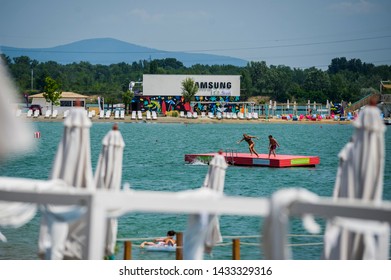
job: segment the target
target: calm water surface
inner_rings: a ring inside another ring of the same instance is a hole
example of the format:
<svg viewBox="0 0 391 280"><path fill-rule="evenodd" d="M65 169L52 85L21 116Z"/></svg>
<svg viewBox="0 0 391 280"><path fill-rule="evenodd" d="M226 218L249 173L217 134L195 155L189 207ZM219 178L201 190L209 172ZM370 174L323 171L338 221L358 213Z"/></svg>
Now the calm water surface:
<svg viewBox="0 0 391 280"><path fill-rule="evenodd" d="M353 132L352 125L304 124L169 124L143 123L120 123L119 126L126 144L123 163L123 183L129 183L133 189L139 190L178 191L199 188L204 180L208 165L190 165L184 163L184 155L188 153L211 152L231 148L241 152L248 152L247 145L242 142L239 146L235 143L246 133L260 137L254 146L259 153L267 153L268 141L267 137L270 133L278 140L281 146L276 152L281 154L320 155L321 164L313 168L287 168L283 169L240 167L228 167L226 174L224 194L239 196L268 197L276 190L288 187L300 187L305 188L321 196L332 196L338 162L338 153L348 141ZM63 133L63 123L36 123L36 129L41 132L41 138L37 140L37 148L21 158L13 159L0 166L0 175L40 179L48 178L57 148ZM132 213L119 219L119 238L136 238L163 236L170 228L180 232L186 230L187 216L179 214ZM220 225L223 236L241 236L241 259L255 259L264 258L259 247L259 238L244 238L244 236L260 236L263 220L255 217L229 216L220 216ZM38 215L33 221L18 229L1 229L8 239L8 243L0 243L0 259L36 259L39 219ZM111 129L112 123L94 123L91 129L91 143L92 165L95 170L103 136ZM391 153L390 149L391 133L389 129L386 133L386 160L383 199L391 200ZM322 244L309 246L296 246L292 248L295 259L320 259ZM148 252L133 248L133 259L175 259L175 253ZM230 237L224 239L224 244L215 248L212 256L205 256L205 259L231 259ZM321 237L292 236L290 241L295 244L316 243L323 242ZM299 221L294 219L290 225L290 233L297 235L307 234ZM119 242L117 258L121 258L123 253L122 244ZM133 241L136 245L142 241Z"/></svg>

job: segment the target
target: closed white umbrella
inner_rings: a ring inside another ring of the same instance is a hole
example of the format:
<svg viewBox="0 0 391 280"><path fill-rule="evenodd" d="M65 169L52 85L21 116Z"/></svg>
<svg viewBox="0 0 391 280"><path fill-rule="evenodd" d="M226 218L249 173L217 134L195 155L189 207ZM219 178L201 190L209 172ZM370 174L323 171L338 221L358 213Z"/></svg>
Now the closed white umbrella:
<svg viewBox="0 0 391 280"><path fill-rule="evenodd" d="M97 189L105 189L113 191L119 191L121 186L122 173L123 151L125 144L122 136L118 128L117 124L115 124L110 132L102 139L102 147L94 177L95 183ZM114 255L117 233L117 218L109 218L108 223L106 236L105 255L110 256Z"/></svg>
<svg viewBox="0 0 391 280"><path fill-rule="evenodd" d="M184 259L202 259L204 251L210 252L214 245L219 242L222 242L222 237L220 231L218 215L203 213L202 214L190 215L188 223L188 227L184 235ZM228 165L227 164L224 157L220 154L216 154L210 163L207 175L206 176L202 188L206 188L214 191L220 194L223 194L226 169ZM201 210L202 206L200 206Z"/></svg>
<svg viewBox="0 0 391 280"><path fill-rule="evenodd" d="M333 195L335 199L344 198L360 199L367 202L380 202L382 199L385 151L384 146L384 134L386 129L380 116L381 112L372 100L372 106L366 106L364 110L360 111L358 119L353 122L355 129L352 139L342 150L339 155L340 163L337 174ZM326 227L325 238L325 252L324 257L327 259L364 259L365 257L373 254L366 254L366 251L370 250L376 239L376 234L372 234L367 231L363 234L355 233L349 233L343 228L352 228L348 225L352 223L349 219L345 219L346 223L338 223L341 229L338 235L333 234L336 230L336 226L331 223ZM363 227L366 221L362 221Z"/></svg>
<svg viewBox="0 0 391 280"><path fill-rule="evenodd" d="M90 153L90 132L91 122L87 116L83 108L73 108L69 116L64 121L64 132L63 137L59 145L53 166L51 175L51 179L62 179L68 185L78 188L83 188L92 190L95 189L92 171ZM67 206L48 206L44 209L41 224L39 243L39 251L42 257L52 259L61 259L65 258L78 259L82 259L82 249L86 240L85 231L85 219L81 216L83 212L79 207Z"/></svg>

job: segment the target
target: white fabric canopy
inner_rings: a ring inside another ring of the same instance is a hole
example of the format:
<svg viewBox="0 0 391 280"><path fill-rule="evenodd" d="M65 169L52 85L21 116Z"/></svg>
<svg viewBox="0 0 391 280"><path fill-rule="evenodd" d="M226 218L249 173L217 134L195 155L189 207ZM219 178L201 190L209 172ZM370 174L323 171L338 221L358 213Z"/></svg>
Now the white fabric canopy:
<svg viewBox="0 0 391 280"><path fill-rule="evenodd" d="M350 142L346 144L339 154L340 162L337 173L333 196L335 199L342 198L361 199L365 201L381 202L383 189L384 161L385 154L384 141L385 126L380 116L381 112L376 106L366 106L359 114L358 119L354 121L355 131ZM365 254L366 246L370 246L379 237L367 231L355 234L351 231L347 232L350 222L348 219L344 219L345 224L341 222L336 226L332 221L327 225L325 235L325 244L324 259L361 259L378 254ZM337 226L339 228L340 235L334 235L331 233L336 231ZM368 221L360 221L364 227Z"/></svg>
<svg viewBox="0 0 391 280"><path fill-rule="evenodd" d="M58 147L51 175L51 179L62 179L69 185L78 188L94 189L94 184L91 165L90 152L90 137L89 130L91 126L91 122L86 115L84 108L74 108L64 122L64 132L63 137ZM39 252L43 258L50 259L62 259L66 258L75 259L81 259L83 246L86 239L85 232L85 218L82 216L85 209L75 206L56 206L48 205L42 209L43 213L40 232L39 243Z"/></svg>
<svg viewBox="0 0 391 280"><path fill-rule="evenodd" d="M12 153L18 153L25 152L33 146L34 142L32 125L17 118L16 115L17 102L16 97L18 95L12 82L1 59L0 60L0 132L0 160L5 158L8 155Z"/></svg>
<svg viewBox="0 0 391 280"><path fill-rule="evenodd" d="M120 191L122 177L122 173L123 151L125 144L122 136L116 125L114 125L112 130L105 136L102 142L102 149L98 161L97 168L95 172L95 184L97 189L106 189L114 191ZM106 236L105 253L106 256L110 256L114 254L117 234L117 218L109 218L108 223Z"/></svg>
<svg viewBox="0 0 391 280"><path fill-rule="evenodd" d="M201 214L191 215L189 217L187 230L185 231L184 238L184 259L203 259L204 250L210 252L214 245L219 242L222 242L222 237L220 231L218 215L215 215L206 213L202 213L202 206L200 206ZM225 177L227 166L224 156L216 154L210 163L210 165L202 187L213 190L219 194L223 194Z"/></svg>
<svg viewBox="0 0 391 280"><path fill-rule="evenodd" d="M266 259L279 260L292 259L292 254L288 245L288 235L287 237L290 211L289 208L293 202L308 202L315 203L319 200L318 196L304 189L296 188L284 189L277 191L272 195L270 205L270 213L266 218L263 227L262 243L265 257ZM319 225L315 221L312 215L306 214L308 215L303 215L303 225L305 229L311 233L319 233L320 229Z"/></svg>

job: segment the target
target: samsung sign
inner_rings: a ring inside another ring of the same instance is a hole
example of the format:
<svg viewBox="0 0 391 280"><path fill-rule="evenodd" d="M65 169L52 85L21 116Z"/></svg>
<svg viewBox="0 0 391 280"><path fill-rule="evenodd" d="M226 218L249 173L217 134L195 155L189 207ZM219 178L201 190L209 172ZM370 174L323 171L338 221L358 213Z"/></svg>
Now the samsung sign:
<svg viewBox="0 0 391 280"><path fill-rule="evenodd" d="M180 96L182 92L182 82L187 78L193 79L199 90L196 94L198 96L240 96L240 75L151 75L147 74L143 76L143 96Z"/></svg>

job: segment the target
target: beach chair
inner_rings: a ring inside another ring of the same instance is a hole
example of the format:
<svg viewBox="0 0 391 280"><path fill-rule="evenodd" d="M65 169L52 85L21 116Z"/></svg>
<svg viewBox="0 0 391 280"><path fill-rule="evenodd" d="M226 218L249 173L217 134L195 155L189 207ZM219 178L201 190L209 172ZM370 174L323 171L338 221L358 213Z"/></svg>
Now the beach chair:
<svg viewBox="0 0 391 280"><path fill-rule="evenodd" d="M47 118L50 118L51 114L51 110L49 109L45 112L45 116L43 117Z"/></svg>
<svg viewBox="0 0 391 280"><path fill-rule="evenodd" d="M35 110L33 114L34 119L35 118L38 118L40 113L39 110Z"/></svg>
<svg viewBox="0 0 391 280"><path fill-rule="evenodd" d="M245 119L245 117L243 113L242 112L238 112L237 116L238 114L238 119L243 120Z"/></svg>
<svg viewBox="0 0 391 280"><path fill-rule="evenodd" d="M22 113L22 110L21 109L17 109L15 115L16 113L16 117L20 117Z"/></svg>
<svg viewBox="0 0 391 280"><path fill-rule="evenodd" d="M205 112L201 112L201 118L206 118L206 113Z"/></svg>
<svg viewBox="0 0 391 280"><path fill-rule="evenodd" d="M232 112L227 112L226 115L227 120L228 119L232 119Z"/></svg>
<svg viewBox="0 0 391 280"><path fill-rule="evenodd" d="M91 110L92 117L95 117L96 115L96 111L95 110Z"/></svg>
<svg viewBox="0 0 391 280"><path fill-rule="evenodd" d="M123 119L124 121L125 117L125 110L121 110L120 113L120 119Z"/></svg>
<svg viewBox="0 0 391 280"><path fill-rule="evenodd" d="M156 111L152 111L152 118L153 120L157 120L157 115Z"/></svg>
<svg viewBox="0 0 391 280"><path fill-rule="evenodd" d="M69 110L65 110L67 111L64 111L63 118L66 118L69 114Z"/></svg>
<svg viewBox="0 0 391 280"><path fill-rule="evenodd" d="M88 118L91 119L92 119L93 115L92 111L89 111L88 114Z"/></svg>
<svg viewBox="0 0 391 280"><path fill-rule="evenodd" d="M198 113L197 112L193 112L193 119L197 119L198 117Z"/></svg>
<svg viewBox="0 0 391 280"><path fill-rule="evenodd" d="M131 120L136 120L136 111L132 111L131 118Z"/></svg>
<svg viewBox="0 0 391 280"><path fill-rule="evenodd" d="M110 119L111 114L111 110L107 110L105 114L105 118L108 119Z"/></svg>
<svg viewBox="0 0 391 280"><path fill-rule="evenodd" d="M58 114L58 110L56 109L54 110L53 111L52 118L57 118Z"/></svg>
<svg viewBox="0 0 391 280"><path fill-rule="evenodd" d="M104 117L104 113L105 115L104 110L101 110L99 115L99 119L103 119Z"/></svg>
<svg viewBox="0 0 391 280"><path fill-rule="evenodd" d="M238 117L236 113L234 111L232 114L232 119L236 119L234 120L238 119Z"/></svg>
<svg viewBox="0 0 391 280"><path fill-rule="evenodd" d="M114 119L119 119L119 113L121 113L117 110L116 110L114 115Z"/></svg>
<svg viewBox="0 0 391 280"><path fill-rule="evenodd" d="M30 117L28 118L32 117L33 113L33 112L30 108L27 112L27 117Z"/></svg>
<svg viewBox="0 0 391 280"><path fill-rule="evenodd" d="M185 118L185 116L184 111L180 111L180 118Z"/></svg>
<svg viewBox="0 0 391 280"><path fill-rule="evenodd" d="M221 120L222 118L222 113L221 112L217 112L216 117L217 119Z"/></svg>
<svg viewBox="0 0 391 280"><path fill-rule="evenodd" d="M151 120L152 119L151 114L151 112L150 111L146 111L146 120Z"/></svg>
<svg viewBox="0 0 391 280"><path fill-rule="evenodd" d="M259 117L257 112L253 112L252 114L252 118L257 120Z"/></svg>
<svg viewBox="0 0 391 280"><path fill-rule="evenodd" d="M222 118L225 119L227 118L227 113L226 112L222 112Z"/></svg>
<svg viewBox="0 0 391 280"><path fill-rule="evenodd" d="M141 111L137 111L137 118L138 120L142 120L143 119L142 114L142 112Z"/></svg>
<svg viewBox="0 0 391 280"><path fill-rule="evenodd" d="M245 114L245 118L248 120L251 120L252 118L252 113L249 113L249 112Z"/></svg>
<svg viewBox="0 0 391 280"><path fill-rule="evenodd" d="M210 119L214 119L215 118L213 112L208 112L208 116Z"/></svg>

